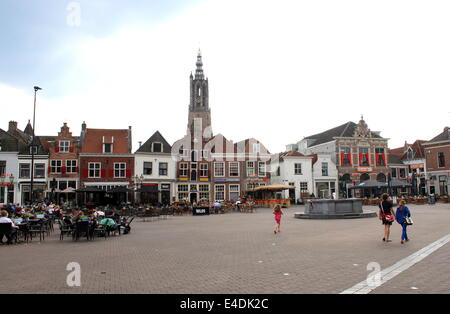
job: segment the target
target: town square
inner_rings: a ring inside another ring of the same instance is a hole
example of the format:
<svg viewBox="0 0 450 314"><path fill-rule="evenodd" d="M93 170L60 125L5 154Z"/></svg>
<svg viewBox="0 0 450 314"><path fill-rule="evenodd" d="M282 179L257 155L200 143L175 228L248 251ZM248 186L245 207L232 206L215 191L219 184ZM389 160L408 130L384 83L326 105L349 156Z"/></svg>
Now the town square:
<svg viewBox="0 0 450 314"><path fill-rule="evenodd" d="M0 16L14 39L1 55L0 76L0 294L154 294L183 295L386 294L448 294L450 290L450 137L448 97L445 86L446 53L450 47L420 31L409 15L390 15L381 7L373 11L349 1L327 3L329 10L306 1L243 1L197 0L119 4L114 1L70 1L59 5L28 6L3 0ZM428 32L443 28L436 25L450 8L442 4L442 10L427 6ZM214 308L212 301L186 298L181 308ZM418 15L423 14L424 7L395 0L391 12L401 12L406 6ZM390 23L375 28L378 14ZM30 32L39 25L45 31L34 38ZM378 35L397 40L399 34L406 35L394 45ZM426 43L420 49L410 48L419 41ZM405 29L396 22L399 17L409 28ZM388 49L372 48L373 41ZM341 21L332 11L347 17ZM360 28L343 20L361 23ZM294 39L299 29L302 39ZM409 69L414 62L417 73Z"/></svg>

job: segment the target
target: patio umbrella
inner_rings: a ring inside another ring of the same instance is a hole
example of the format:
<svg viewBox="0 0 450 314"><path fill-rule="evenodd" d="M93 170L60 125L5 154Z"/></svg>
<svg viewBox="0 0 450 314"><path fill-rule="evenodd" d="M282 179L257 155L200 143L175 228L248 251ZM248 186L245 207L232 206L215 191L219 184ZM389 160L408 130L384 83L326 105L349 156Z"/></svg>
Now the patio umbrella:
<svg viewBox="0 0 450 314"><path fill-rule="evenodd" d="M65 193L66 193L67 199L66 198L67 202L69 198L69 194L71 194L76 193L76 189L71 187L69 187L65 189L60 192Z"/></svg>

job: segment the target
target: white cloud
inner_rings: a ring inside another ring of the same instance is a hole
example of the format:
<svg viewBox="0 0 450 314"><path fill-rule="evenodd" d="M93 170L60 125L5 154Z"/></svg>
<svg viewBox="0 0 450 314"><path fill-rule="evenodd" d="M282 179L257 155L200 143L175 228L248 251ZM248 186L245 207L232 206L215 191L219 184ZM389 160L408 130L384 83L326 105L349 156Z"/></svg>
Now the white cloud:
<svg viewBox="0 0 450 314"><path fill-rule="evenodd" d="M422 1L293 1L230 0L205 2L156 27L148 28L128 27L106 38L87 38L75 46L73 54L76 58L72 65L87 89L58 99L48 99L42 90L37 125L39 134L55 134L63 122L68 122L77 134L84 119L90 127L126 128L132 124L134 143L144 141L158 129L171 143L183 136L187 125L189 74L195 67L195 57L199 44L203 52L205 73L210 79L210 101L214 131L236 141L249 137L259 138L272 152L283 150L286 144L351 120L356 122L362 113L372 130L382 131L382 135L391 139L391 147L400 146L406 140L429 139L441 131L449 119L450 43L446 40L450 22L447 17L450 10L450 3L443 1L426 2ZM4 86L0 86L1 125L12 119L26 122L32 105L32 95ZM7 104L14 104L14 110L6 109Z"/></svg>

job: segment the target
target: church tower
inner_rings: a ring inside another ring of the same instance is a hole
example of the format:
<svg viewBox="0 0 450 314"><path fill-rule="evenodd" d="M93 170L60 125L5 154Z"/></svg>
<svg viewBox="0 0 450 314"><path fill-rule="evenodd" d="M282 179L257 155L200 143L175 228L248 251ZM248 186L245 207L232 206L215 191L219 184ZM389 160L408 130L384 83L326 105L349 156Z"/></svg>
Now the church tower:
<svg viewBox="0 0 450 314"><path fill-rule="evenodd" d="M195 140L200 141L201 138L206 141L212 138L211 119L211 114L209 106L209 98L208 79L204 77L202 57L200 50L199 49L196 65L195 78L191 72L190 79L190 99L188 123L188 127L187 131Z"/></svg>

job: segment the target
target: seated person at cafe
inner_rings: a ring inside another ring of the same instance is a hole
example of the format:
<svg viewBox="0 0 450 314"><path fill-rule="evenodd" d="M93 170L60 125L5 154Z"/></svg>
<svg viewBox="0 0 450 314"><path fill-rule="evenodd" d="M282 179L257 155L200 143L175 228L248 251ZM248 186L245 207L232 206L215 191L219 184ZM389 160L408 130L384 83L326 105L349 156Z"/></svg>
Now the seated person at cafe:
<svg viewBox="0 0 450 314"><path fill-rule="evenodd" d="M17 229L19 229L19 227L15 225L11 219L9 218L8 217L8 213L6 210L2 210L0 213L0 224L11 224L11 229L8 233L2 234L0 234L1 238L0 239L0 243L3 239L4 234L5 235L9 244L13 243L12 242L12 241L16 235Z"/></svg>
<svg viewBox="0 0 450 314"><path fill-rule="evenodd" d="M84 214L82 210L75 210L72 212L71 219L73 223L74 223L78 221Z"/></svg>
<svg viewBox="0 0 450 314"><path fill-rule="evenodd" d="M106 218L110 218L114 220L116 223L120 222L120 216L115 213L115 211L111 210L109 210L106 214Z"/></svg>
<svg viewBox="0 0 450 314"><path fill-rule="evenodd" d="M16 213L14 217L21 218L23 218L25 214L22 208L17 208L17 209Z"/></svg>
<svg viewBox="0 0 450 314"><path fill-rule="evenodd" d="M113 232L113 236L118 230L118 225L114 222L116 221L109 217L105 218L103 218L97 223L100 225L102 225L106 227L106 231L109 232Z"/></svg>

